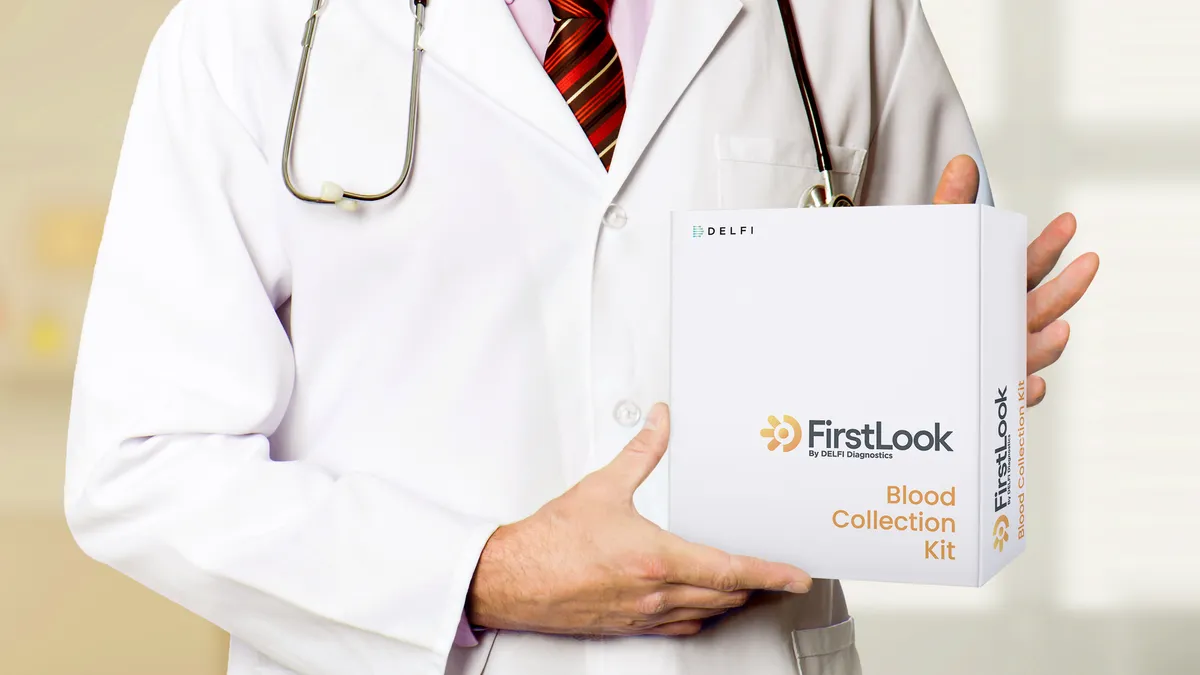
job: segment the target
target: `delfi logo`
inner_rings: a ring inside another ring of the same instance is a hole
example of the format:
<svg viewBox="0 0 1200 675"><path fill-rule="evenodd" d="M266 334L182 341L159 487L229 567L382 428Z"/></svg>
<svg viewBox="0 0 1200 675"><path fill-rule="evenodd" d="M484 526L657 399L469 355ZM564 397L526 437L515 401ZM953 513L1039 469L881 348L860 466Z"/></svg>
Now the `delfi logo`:
<svg viewBox="0 0 1200 675"><path fill-rule="evenodd" d="M800 443L802 436L801 428L797 420L789 415L784 415L782 424L776 416L772 415L768 417L769 427L762 429L760 433L762 437L771 439L766 447L772 452L782 446L785 453L793 451Z"/></svg>
<svg viewBox="0 0 1200 675"><path fill-rule="evenodd" d="M701 226L694 226L693 229L693 235L692 233L693 238L701 238L704 234L704 228Z"/></svg>

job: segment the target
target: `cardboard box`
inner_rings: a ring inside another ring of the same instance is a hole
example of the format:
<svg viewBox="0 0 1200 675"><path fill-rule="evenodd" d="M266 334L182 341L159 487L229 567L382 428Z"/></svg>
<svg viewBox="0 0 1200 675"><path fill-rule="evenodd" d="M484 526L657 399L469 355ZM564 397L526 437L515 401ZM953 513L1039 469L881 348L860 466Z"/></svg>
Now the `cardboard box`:
<svg viewBox="0 0 1200 675"><path fill-rule="evenodd" d="M692 212L674 214L672 238L670 530L688 539L728 551L796 564L815 577L981 587L1025 548L1026 428L1026 218L992 208L970 205Z"/></svg>

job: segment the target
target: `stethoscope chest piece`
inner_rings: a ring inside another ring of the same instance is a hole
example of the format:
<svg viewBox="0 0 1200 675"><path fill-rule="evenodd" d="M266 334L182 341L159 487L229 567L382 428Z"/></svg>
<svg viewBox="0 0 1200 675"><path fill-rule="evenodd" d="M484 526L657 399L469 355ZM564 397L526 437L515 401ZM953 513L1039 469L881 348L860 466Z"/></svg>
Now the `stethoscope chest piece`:
<svg viewBox="0 0 1200 675"><path fill-rule="evenodd" d="M855 205L849 196L842 194L835 194L832 199L828 198L829 192L825 185L817 184L808 189L803 196L799 205L802 208L845 207L852 207Z"/></svg>

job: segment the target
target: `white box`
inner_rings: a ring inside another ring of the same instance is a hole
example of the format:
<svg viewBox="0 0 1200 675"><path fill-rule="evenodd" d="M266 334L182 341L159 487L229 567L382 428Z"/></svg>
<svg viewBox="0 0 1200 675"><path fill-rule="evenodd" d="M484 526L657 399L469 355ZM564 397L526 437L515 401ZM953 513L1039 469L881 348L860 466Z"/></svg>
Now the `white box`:
<svg viewBox="0 0 1200 675"><path fill-rule="evenodd" d="M687 539L736 553L796 564L814 577L980 587L1025 549L1026 218L989 207L966 205L688 212L673 215L671 367L670 530Z"/></svg>

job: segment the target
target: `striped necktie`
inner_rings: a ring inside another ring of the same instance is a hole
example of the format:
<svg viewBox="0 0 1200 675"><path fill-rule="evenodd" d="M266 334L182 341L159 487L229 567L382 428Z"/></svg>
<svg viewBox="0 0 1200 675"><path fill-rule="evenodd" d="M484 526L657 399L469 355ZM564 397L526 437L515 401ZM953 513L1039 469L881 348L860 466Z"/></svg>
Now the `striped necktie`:
<svg viewBox="0 0 1200 675"><path fill-rule="evenodd" d="M624 75L618 54L607 28L611 0L550 0L556 25L545 58L544 67L572 110L606 169L609 169L626 107Z"/></svg>

